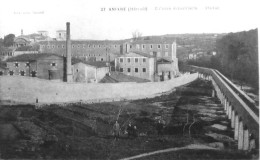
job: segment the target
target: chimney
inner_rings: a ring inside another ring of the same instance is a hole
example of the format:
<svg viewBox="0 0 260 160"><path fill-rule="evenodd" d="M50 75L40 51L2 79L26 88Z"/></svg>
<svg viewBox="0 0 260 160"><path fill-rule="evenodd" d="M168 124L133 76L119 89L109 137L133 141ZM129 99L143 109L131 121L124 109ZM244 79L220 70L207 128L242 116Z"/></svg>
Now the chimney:
<svg viewBox="0 0 260 160"><path fill-rule="evenodd" d="M71 62L71 47L70 32L70 24L68 21L66 24L66 35L67 33L66 38L66 59L67 57L66 62L66 78L67 82L72 82L72 77Z"/></svg>
<svg viewBox="0 0 260 160"><path fill-rule="evenodd" d="M23 35L23 29L21 29L21 35Z"/></svg>
<svg viewBox="0 0 260 160"><path fill-rule="evenodd" d="M176 60L177 56L176 58L176 51L177 45L176 47L176 42L175 40L172 44L172 50L171 59L172 61Z"/></svg>

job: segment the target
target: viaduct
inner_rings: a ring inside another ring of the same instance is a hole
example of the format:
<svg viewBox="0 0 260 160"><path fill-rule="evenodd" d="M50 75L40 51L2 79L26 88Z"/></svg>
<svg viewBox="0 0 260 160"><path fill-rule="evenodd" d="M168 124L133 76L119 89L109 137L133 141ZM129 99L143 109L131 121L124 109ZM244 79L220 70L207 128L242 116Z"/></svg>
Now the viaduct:
<svg viewBox="0 0 260 160"><path fill-rule="evenodd" d="M238 150L244 150L259 149L259 108L255 105L253 100L249 97L227 78L218 71L213 69L206 68L194 66L187 66L188 70L198 72L198 77L211 81L213 85L212 95L213 97L217 96L221 102L229 119L231 120L231 126L234 130L234 139L238 141Z"/></svg>

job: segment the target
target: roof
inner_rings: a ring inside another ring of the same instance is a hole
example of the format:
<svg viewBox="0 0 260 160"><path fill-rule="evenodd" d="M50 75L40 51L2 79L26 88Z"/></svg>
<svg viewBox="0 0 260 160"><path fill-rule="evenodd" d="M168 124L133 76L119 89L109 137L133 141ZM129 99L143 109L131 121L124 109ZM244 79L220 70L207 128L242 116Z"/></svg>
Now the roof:
<svg viewBox="0 0 260 160"><path fill-rule="evenodd" d="M39 51L39 45L36 45L32 46L23 46L19 47L14 51Z"/></svg>
<svg viewBox="0 0 260 160"><path fill-rule="evenodd" d="M103 79L101 79L100 83L111 83L126 82L135 82L139 83L150 82L149 80L143 79L137 77L131 76L126 75L120 72L111 72L111 74L110 75L106 75Z"/></svg>
<svg viewBox="0 0 260 160"><path fill-rule="evenodd" d="M13 57L10 58L5 61L8 62L22 62L35 61L39 59L40 58L52 56L63 57L55 54L43 53L37 53L35 54L24 54Z"/></svg>
<svg viewBox="0 0 260 160"><path fill-rule="evenodd" d="M163 58L161 58L157 60L157 63L160 64L171 63L171 60Z"/></svg>
<svg viewBox="0 0 260 160"><path fill-rule="evenodd" d="M72 57L72 65L79 63L82 63L87 65L94 66L94 67L99 68L108 67L106 63L106 62L97 61L93 62L91 61L87 61L79 59Z"/></svg>
<svg viewBox="0 0 260 160"><path fill-rule="evenodd" d="M71 40L72 46L73 44L76 45L80 44L84 45L82 44L89 45L87 44L94 45L120 45L124 42L121 40ZM52 41L45 40L47 41L43 41L39 42L39 44L44 45L62 45L60 44L66 45L66 41L64 40L65 41L50 40Z"/></svg>
<svg viewBox="0 0 260 160"><path fill-rule="evenodd" d="M66 32L66 30L57 30L57 32Z"/></svg>
<svg viewBox="0 0 260 160"><path fill-rule="evenodd" d="M143 39L138 39L134 41L130 42L133 44L171 44L175 41L174 40L167 38L163 38L159 37L157 38L154 37L149 39L145 39L141 38Z"/></svg>
<svg viewBox="0 0 260 160"><path fill-rule="evenodd" d="M136 54L143 57L154 58L154 56L149 55L149 54L137 51L131 51L127 53L122 55L119 55L119 57L131 57L135 55L133 54Z"/></svg>

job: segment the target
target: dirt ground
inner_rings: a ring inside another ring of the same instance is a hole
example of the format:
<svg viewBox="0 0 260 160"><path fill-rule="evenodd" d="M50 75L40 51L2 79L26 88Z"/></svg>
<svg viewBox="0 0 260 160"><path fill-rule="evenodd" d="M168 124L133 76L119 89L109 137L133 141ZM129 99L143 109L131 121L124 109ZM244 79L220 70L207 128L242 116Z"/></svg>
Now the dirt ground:
<svg viewBox="0 0 260 160"><path fill-rule="evenodd" d="M121 159L149 152L170 148L184 147L191 144L203 144L215 148L215 150L199 149L187 149L144 157L139 159L248 159L257 158L256 151L248 152L236 151L237 143L232 140L233 132L230 127L230 123L225 114L217 98L211 98L211 83L206 81L198 80L188 85L178 88L169 94L149 99L93 104L84 104L80 103L74 104L52 105L46 105L39 108L32 105L1 105L0 110L0 158L7 159L15 158L20 159ZM130 122L137 127L137 137L129 137L126 131L128 123ZM115 139L113 135L113 126L117 119L120 125L120 135L119 139ZM161 129L159 129L159 121L163 124ZM220 125L223 128L215 128Z"/></svg>

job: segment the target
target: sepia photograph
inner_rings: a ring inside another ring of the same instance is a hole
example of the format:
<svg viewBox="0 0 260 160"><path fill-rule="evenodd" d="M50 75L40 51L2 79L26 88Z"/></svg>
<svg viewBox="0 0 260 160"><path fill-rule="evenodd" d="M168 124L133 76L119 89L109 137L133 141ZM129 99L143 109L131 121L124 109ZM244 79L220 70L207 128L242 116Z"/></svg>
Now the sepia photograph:
<svg viewBox="0 0 260 160"><path fill-rule="evenodd" d="M259 160L259 66L258 45L259 9L257 0L246 1L242 0L114 0L9 0L1 1L0 10L0 160L11 159L73 159L96 160L199 160L204 159L213 160L242 159L249 160Z"/></svg>

